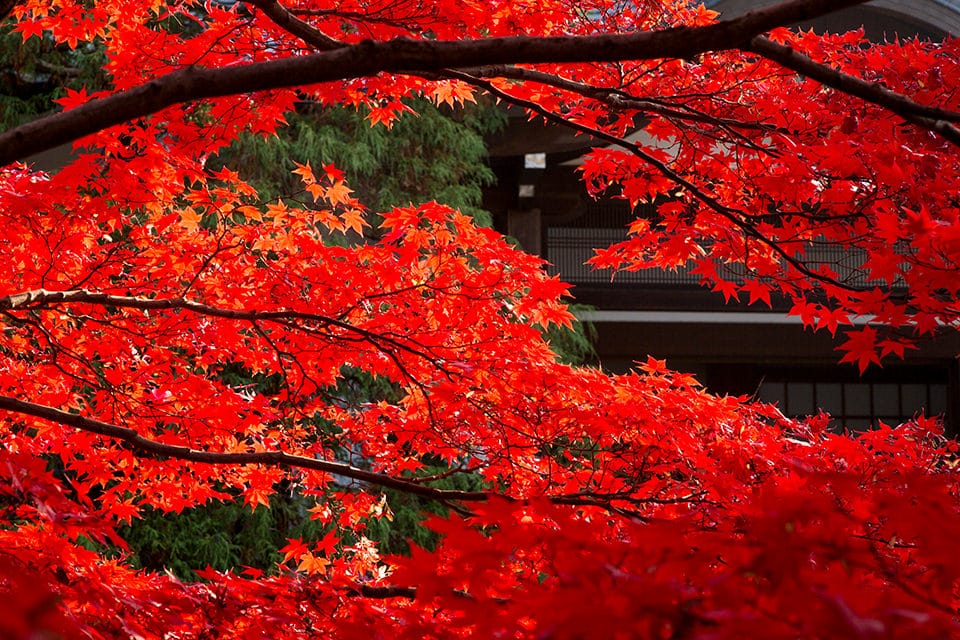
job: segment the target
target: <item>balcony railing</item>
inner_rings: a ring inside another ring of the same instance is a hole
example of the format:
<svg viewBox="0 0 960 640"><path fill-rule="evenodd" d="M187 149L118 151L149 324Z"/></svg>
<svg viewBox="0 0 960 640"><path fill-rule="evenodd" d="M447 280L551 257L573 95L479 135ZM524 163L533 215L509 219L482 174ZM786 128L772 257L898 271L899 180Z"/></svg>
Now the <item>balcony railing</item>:
<svg viewBox="0 0 960 640"><path fill-rule="evenodd" d="M575 285L609 285L634 288L653 287L692 288L700 285L700 276L691 273L692 263L672 271L652 269L613 272L609 270L599 270L585 264L594 254L595 249L608 247L627 239L626 228L568 227L548 227L545 236L545 258L551 263L550 272L558 275L565 281ZM804 262L812 269L827 264L837 275L837 279L850 286L862 288L887 286L885 282L869 279L862 267L866 259L866 253L858 249L824 243L808 246ZM742 265L722 265L717 266L720 275L732 281L742 283L744 272ZM894 288L900 288L902 282L894 283Z"/></svg>

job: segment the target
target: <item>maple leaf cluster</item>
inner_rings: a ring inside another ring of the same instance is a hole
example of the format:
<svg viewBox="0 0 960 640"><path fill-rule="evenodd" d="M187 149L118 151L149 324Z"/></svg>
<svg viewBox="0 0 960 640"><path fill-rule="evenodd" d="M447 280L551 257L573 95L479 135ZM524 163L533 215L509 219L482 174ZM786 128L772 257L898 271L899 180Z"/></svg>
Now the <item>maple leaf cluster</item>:
<svg viewBox="0 0 960 640"><path fill-rule="evenodd" d="M486 95L599 140L581 169L588 189L656 205L656 216L635 222L628 242L597 254L597 266L673 268L687 264L727 298L789 299L806 325L835 332L855 315L872 315L872 324L847 335L845 359L866 365L958 320L958 42L869 45L860 34L825 36L771 29L845 3L797 0L727 23L693 3L347 1L238 2L26 0L10 9L15 32L66 47L102 47L109 90L66 92L58 113L0 135L0 284L0 594L9 605L0 623L4 637L426 637L948 637L960 635L956 443L942 439L937 421L923 416L856 436L829 433L825 415L796 420L746 398L715 397L652 357L622 377L558 362L539 329L571 323L562 282L495 232L436 202L369 213L334 164L291 158L304 192L268 202L231 169L212 171L206 161L244 132L270 136L302 102L363 108L374 126L389 126L416 96L454 107ZM315 501L309 513L324 526L319 539L288 539L275 570L201 571L198 583L133 569L117 527L150 509L171 513L219 499L240 499L254 509L290 487ZM448 515L427 521L442 542L401 557L383 556L365 532L370 521L390 518L387 489L444 505ZM73 161L50 175L13 161L65 141L75 143ZM358 371L392 392L358 399L351 387ZM843 267L818 258L825 244L853 256ZM442 488L447 478L469 478L474 490Z"/></svg>

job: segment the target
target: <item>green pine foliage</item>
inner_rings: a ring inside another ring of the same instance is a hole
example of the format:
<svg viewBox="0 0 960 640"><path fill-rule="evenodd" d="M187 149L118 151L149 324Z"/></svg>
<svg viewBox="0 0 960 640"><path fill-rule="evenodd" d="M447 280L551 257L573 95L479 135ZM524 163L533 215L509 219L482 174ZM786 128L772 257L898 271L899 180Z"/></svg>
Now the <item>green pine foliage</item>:
<svg viewBox="0 0 960 640"><path fill-rule="evenodd" d="M591 322L577 321L569 328L552 325L542 333L560 362L573 365L583 365L593 362L596 358L594 344L596 337L596 328ZM572 303L567 306L571 312L590 311L594 309L591 305Z"/></svg>
<svg viewBox="0 0 960 640"><path fill-rule="evenodd" d="M5 130L32 120L56 109L55 100L66 95L67 89L79 90L84 87L91 93L107 87L108 81L103 71L104 57L102 48L92 43L81 43L74 49L55 44L50 38L33 36L24 42L19 35L8 28L0 29L0 128Z"/></svg>
<svg viewBox="0 0 960 640"><path fill-rule="evenodd" d="M294 160L317 167L331 162L347 174L349 184L361 202L376 211L434 200L461 210L473 216L481 224L490 225L490 215L480 208L483 187L493 183L494 175L487 165L484 135L497 130L505 124L505 117L500 110L488 105L472 105L455 111L420 98L407 103L415 113L406 113L388 129L383 125L372 126L364 112L304 103L289 117L287 126L270 139L248 134L212 161L212 166L228 166L246 177L265 200L280 198L288 200L303 196L303 187L298 176L292 174Z"/></svg>
<svg viewBox="0 0 960 640"><path fill-rule="evenodd" d="M239 501L223 502L216 501L175 514L149 510L117 533L129 544L131 553L127 560L134 566L150 571L171 571L183 580L196 580L195 571L208 567L221 571L237 570L243 567L251 567L268 573L274 571L282 556L277 550L287 544L287 538L317 539L323 534L323 524L309 518L307 510L313 503L295 491L290 491L284 494L271 496L270 509L259 506L253 511Z"/></svg>

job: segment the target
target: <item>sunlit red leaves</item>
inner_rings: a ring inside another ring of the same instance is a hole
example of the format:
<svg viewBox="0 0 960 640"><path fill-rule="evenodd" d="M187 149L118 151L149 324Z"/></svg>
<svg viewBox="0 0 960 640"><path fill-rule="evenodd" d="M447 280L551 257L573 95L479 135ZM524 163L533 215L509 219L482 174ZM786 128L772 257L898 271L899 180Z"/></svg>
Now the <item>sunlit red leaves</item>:
<svg viewBox="0 0 960 640"><path fill-rule="evenodd" d="M380 125L391 128L393 124L402 114L407 113L416 114L411 108L398 99L383 99L379 101L375 100L369 105L367 117L372 127Z"/></svg>
<svg viewBox="0 0 960 640"><path fill-rule="evenodd" d="M843 346L844 354L840 361L856 363L861 373L871 364L879 364L880 360L876 347L877 339L877 331L873 327L867 326L861 329L846 331L847 340Z"/></svg>
<svg viewBox="0 0 960 640"><path fill-rule="evenodd" d="M745 292L749 294L749 305L759 301L765 303L768 308L772 306L770 295L772 286L759 280L750 279L741 287L741 291Z"/></svg>
<svg viewBox="0 0 960 640"><path fill-rule="evenodd" d="M478 633L509 629L520 635L546 633L559 637L612 636L627 629L636 634L671 633L681 627L731 637L792 637L825 629L854 638L880 632L895 635L927 627L932 635L953 629L949 614L926 612L913 595L893 585L882 588L888 572L907 568L915 546L932 532L892 525L906 535L898 539L869 522L893 500L910 499L892 486L918 481L915 506L903 516L920 523L916 510L937 509L943 491L922 491L923 477L902 477L863 447L838 439L836 453L847 459L842 465L875 473L869 486L845 472L812 473L813 458L800 447L791 452L798 458L781 466L767 466L761 451L774 452L783 445L762 441L736 444L720 464L737 464L752 449L754 471L741 480L757 493L732 492L728 515L705 531L691 518L623 523L618 536L598 543L596 534L605 514L582 508L579 516L544 502L510 503L477 509L478 516L462 523L436 522L432 525L447 535L437 557L417 551L410 559L397 559L400 568L394 576L425 585L420 595ZM592 609L577 606L602 592L605 615L599 620ZM865 518L865 528L851 537L851 518ZM860 569L875 565L882 568L880 576ZM707 513L720 514L707 503L702 506ZM756 617L758 608L773 615ZM882 438L899 438L888 430ZM938 592L923 586L926 595Z"/></svg>
<svg viewBox="0 0 960 640"><path fill-rule="evenodd" d="M470 86L458 81L449 81L438 83L432 93L432 97L438 105L445 104L451 107L461 106L467 102L476 102L473 95L473 90Z"/></svg>
<svg viewBox="0 0 960 640"><path fill-rule="evenodd" d="M278 201L260 211L231 200L230 193L212 185L185 193L194 208L159 213L121 242L100 245L110 261L88 252L87 285L148 299L183 296L222 309L211 316L181 309L173 312L84 307L85 321L70 313L43 312L35 339L59 345L71 342L69 365L97 391L83 399L84 411L102 419L137 427L144 435L174 445L231 452L285 447L295 451L321 453L316 443L301 441L310 432L299 425L276 428L282 408L292 403L305 421L324 406L315 392L339 380L344 363L403 382L447 377L446 360L457 361L459 375L481 370L501 350L538 358L549 354L534 330L519 320L568 323L570 316L557 300L567 287L537 271L541 261L510 250L498 235L476 228L463 216L436 205L396 212L387 221L404 239L352 249L325 245L310 215ZM136 504L122 490L171 512L217 497L209 488L212 478L235 487L249 506L268 505L278 474L238 469L222 470L133 459L119 448L96 458L84 457L90 436L79 434L51 445L84 478L77 487L93 493L106 482L117 482L118 519L134 516ZM69 394L71 375L47 363L31 344L45 392L33 392L34 399L57 407L78 404ZM278 377L283 383L273 396L257 394L247 385L233 387L219 378L225 365L242 362L249 372ZM318 317L287 325L268 316L289 309ZM261 324L218 318L218 313L267 312ZM335 189L342 183L335 168L327 166L321 179ZM356 526L358 517L349 509L341 513L342 526ZM118 454L119 476L100 463ZM193 220L198 225L193 234L183 235L181 224ZM418 319L395 314L394 309L415 311ZM12 332L9 343L22 345L24 337ZM299 169L306 180L316 179L306 166ZM229 218L240 208L245 225ZM26 290L41 283L24 282Z"/></svg>
<svg viewBox="0 0 960 640"><path fill-rule="evenodd" d="M142 455L104 437L32 418L4 417L0 455L1 540L0 589L17 611L0 622L4 633L78 627L105 636L193 635L374 637L495 636L946 637L956 636L956 450L931 433L930 421L853 438L827 435L825 416L787 422L775 409L707 395L694 379L650 357L636 375L616 376L559 365L533 325L568 325L564 284L492 231L437 203L388 211L374 234L339 168L295 164L306 194L266 204L230 169L208 170L209 155L245 131L268 136L297 102L346 103L379 127L413 115L403 100L421 94L452 107L474 98L464 82L384 75L375 78L191 103L95 134L82 142L93 150L51 177L13 166L2 173L0 271L5 296L35 289L83 289L136 299L136 306L90 303L7 309L0 339L0 392L128 427L160 443L218 452L282 451L330 461L344 454L371 470L430 485L423 467L443 461L454 479L468 474L505 498L461 506L473 514L431 520L444 537L439 551L383 561L363 530L371 518L390 518L390 506L378 489L303 470L198 464ZM725 297L770 305L780 293L805 325L833 332L870 314L876 322L847 332L843 359L864 368L910 347L910 338L880 331L880 323L930 332L956 321L957 267L956 154L942 142L873 107L789 75L753 56L725 53L684 60L541 67L571 81L609 87L644 104L611 112L605 103L545 84L497 81L499 89L611 135L634 134L648 156L676 174L670 177L628 150L601 149L588 156L582 170L589 192L659 206L631 226L632 240L597 255L599 267L688 269ZM219 67L300 54L305 46L253 5L30 2L13 9L24 37L47 34L63 47L102 43L113 88L124 89L187 66ZM175 512L215 499L239 497L251 508L266 506L282 481L319 498L309 513L329 528L320 540L288 540L278 574L200 572L206 582L186 585L165 574L143 574L78 544L89 539L122 546L112 529L146 507ZM333 7L285 2L295 15L343 40L636 31L709 21L711 11L676 3L474 3L346 2ZM860 34L822 37L781 31L775 36L822 60L926 102L956 107L957 46L911 42L866 48ZM348 399L353 370L390 385L390 399ZM826 243L857 255L853 276L815 251ZM71 109L93 98L84 90L68 93L60 105ZM395 587L401 595L365 598L363 587ZM183 299L206 307L174 308L159 302ZM191 36L163 24L185 24Z"/></svg>
<svg viewBox="0 0 960 640"><path fill-rule="evenodd" d="M631 202L662 194L658 217L644 219L629 241L600 253L593 261L597 267L675 269L693 258L697 271L712 288L731 300L739 287L752 303L778 291L795 305L823 304L819 326L835 332L838 318L871 315L881 323L932 328L930 320L957 291L945 274L956 275L958 261L955 234L956 204L941 196L954 190L944 184L956 178L956 154L942 142L904 127L897 128L887 111L785 76L771 77L777 67L719 53L702 58L696 73L664 74L649 91L664 96L664 82L671 82L676 93L696 93L681 106L731 122L732 130L708 132L694 127L678 115L654 118L643 132L654 137L643 147L677 175L667 180L627 151L607 149L589 154L582 170L589 189L596 194L622 191ZM930 66L957 75L957 65L939 58L950 46L919 43L866 47L858 33L824 38L808 33L794 35L784 31L777 35L814 57L871 80L884 76L911 95L920 89L905 78L929 75ZM696 240L719 266L745 266L745 275L733 279L681 250L679 238ZM924 95L932 103L956 105L956 97L937 89ZM832 257L818 259L817 252L826 242L837 248ZM916 69L902 78L887 61ZM883 286L883 295L866 295L874 285ZM768 252L767 243L778 245L785 253ZM739 92L735 106L728 99L728 91ZM768 139L765 125L781 131ZM681 108L663 97L660 105ZM757 248L767 252L758 261Z"/></svg>
<svg viewBox="0 0 960 640"><path fill-rule="evenodd" d="M296 570L309 574L325 574L330 562L325 556L316 554L311 551L312 545L307 544L298 539L289 539L287 545L279 549L279 552L284 554L282 562L286 563L291 560L295 561ZM328 554L332 551L331 547L328 551Z"/></svg>

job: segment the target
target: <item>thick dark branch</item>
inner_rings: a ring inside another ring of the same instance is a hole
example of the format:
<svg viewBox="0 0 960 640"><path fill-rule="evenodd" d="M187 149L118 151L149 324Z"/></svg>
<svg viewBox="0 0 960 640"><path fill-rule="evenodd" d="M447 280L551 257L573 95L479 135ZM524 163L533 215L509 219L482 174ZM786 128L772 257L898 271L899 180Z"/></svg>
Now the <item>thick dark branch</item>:
<svg viewBox="0 0 960 640"><path fill-rule="evenodd" d="M392 489L438 501L486 501L493 495L489 493L438 489L395 477L358 468L348 464L295 455L277 451L236 453L204 451L188 447L162 443L142 436L135 430L70 413L46 406L20 400L6 396L0 396L0 409L39 418L118 440L129 446L137 456L155 456L214 465L237 465L260 464L274 466L285 466L319 471L338 475L380 487Z"/></svg>
<svg viewBox="0 0 960 640"><path fill-rule="evenodd" d="M404 598L415 599L417 590L416 587L384 586L360 585L347 591L347 595L356 595L368 598L377 599Z"/></svg>
<svg viewBox="0 0 960 640"><path fill-rule="evenodd" d="M385 599L398 598L415 599L417 594L417 587L385 586L358 585L347 589L344 592L349 596L360 596L373 599ZM472 600L476 599L476 596L464 590L455 589L451 592L456 597ZM490 601L500 604L504 604L510 601L506 599L497 597L491 597Z"/></svg>
<svg viewBox="0 0 960 640"><path fill-rule="evenodd" d="M906 96L890 90L878 83L866 81L814 60L790 47L776 43L765 37L758 36L753 38L745 49L758 54L787 68L824 85L882 107L899 115L912 124L939 134L954 144L960 146L960 128L951 123L960 123L960 112L920 104Z"/></svg>
<svg viewBox="0 0 960 640"><path fill-rule="evenodd" d="M320 54L214 69L195 67L184 68L130 89L67 111L30 122L0 135L0 166L78 139L115 125L156 112L173 105L189 101L369 76L384 72L437 72L449 68L475 67L488 64L604 62L641 59L686 58L709 52L743 48L752 38L775 27L815 17L848 6L860 4L865 0L793 0L734 19L702 27L684 27L635 34L531 38L516 37L455 41L430 41L399 39L387 42L368 41Z"/></svg>
<svg viewBox="0 0 960 640"><path fill-rule="evenodd" d="M51 407L0 395L0 409L23 415L27 415L114 439L124 443L137 456L153 456L207 464L236 466L254 464L291 467L319 471L445 503L451 508L466 515L470 512L458 506L455 502L483 502L494 498L515 501L519 499L505 494L488 491L468 491L439 489L419 484L412 479L397 477L361 469L345 463L324 460L276 451L248 452L216 452L159 442L140 435L136 430L71 413ZM575 506L592 506L623 515L643 519L642 515L612 505L609 500L590 497L586 494L575 493L546 496L552 503ZM636 505L665 502L654 497L636 497L624 495L618 498ZM700 493L675 500L681 502L699 500Z"/></svg>
<svg viewBox="0 0 960 640"><path fill-rule="evenodd" d="M322 51L328 51L341 48L345 44L328 36L311 25L292 14L276 0L246 0L249 5L257 7L276 24L289 33L299 38L312 47Z"/></svg>

